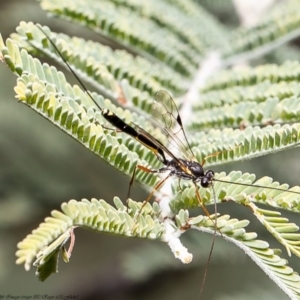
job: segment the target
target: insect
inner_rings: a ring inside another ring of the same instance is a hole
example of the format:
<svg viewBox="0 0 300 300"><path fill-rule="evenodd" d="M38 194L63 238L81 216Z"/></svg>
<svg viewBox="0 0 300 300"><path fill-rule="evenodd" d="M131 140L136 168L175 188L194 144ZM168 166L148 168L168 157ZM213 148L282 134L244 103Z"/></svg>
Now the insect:
<svg viewBox="0 0 300 300"><path fill-rule="evenodd" d="M207 157L200 163L196 159L185 133L180 115L177 107L172 97L165 91L161 90L156 95L156 100L153 105L153 114L157 124L168 139L180 150L180 155L174 152L162 142L137 125L133 124L128 124L111 111L103 108L95 101L78 76L61 54L56 46L40 26L39 28L43 32L81 86L98 108L105 120L106 120L119 131L124 133L130 136L154 153L163 166L158 169L150 169L141 165L137 165L130 181L128 195L130 194L130 190L134 180L137 168L144 172L153 173L167 173L167 175L156 184L147 198L144 202L142 208L170 177L175 177L181 180L189 180L194 184L196 196L200 205L203 209L206 215L210 218L210 214L202 202L199 191L199 185L203 188L207 188L211 187L215 198L215 193L213 188L214 182L222 182L232 184L283 191L287 190L273 187L266 187L259 185L238 183L217 179L213 170L204 170L204 165L207 158L213 156L218 155L220 152L215 153ZM208 262L209 263L214 243L213 240ZM203 279L202 287L205 281L206 271ZM215 221L215 232L217 229L217 225ZM299 194L298 192L289 191L292 193ZM216 200L215 202L215 212L216 210ZM181 134L182 139L178 138Z"/></svg>
<svg viewBox="0 0 300 300"><path fill-rule="evenodd" d="M96 102L81 80L62 55L57 47L43 29L39 25L39 28L47 38L56 51L67 66L70 71L78 81L81 86L98 108L105 119L119 131L129 135L153 152L157 158L164 166L156 170L149 169L141 165L137 165L132 176L130 183L131 188L137 169L151 173L162 173L169 172L167 176L156 184L143 206L148 202L153 195L163 184L168 178L173 176L185 180L191 180L196 186L199 182L202 187L206 188L212 185L214 178L214 172L211 170L204 171L203 167L204 161L200 164L196 160L186 137L181 118L177 107L173 99L165 90L158 91L155 97L156 101L153 106L153 114L156 118L156 123L169 138L172 139L184 155L184 158L179 158L168 149L163 143L135 124L129 125L111 111L103 108ZM184 143L179 139L176 132L175 134L172 130L173 125L177 125L184 138ZM196 189L197 197L201 206L208 217L210 215L201 200L198 189ZM130 195L130 187L128 193Z"/></svg>

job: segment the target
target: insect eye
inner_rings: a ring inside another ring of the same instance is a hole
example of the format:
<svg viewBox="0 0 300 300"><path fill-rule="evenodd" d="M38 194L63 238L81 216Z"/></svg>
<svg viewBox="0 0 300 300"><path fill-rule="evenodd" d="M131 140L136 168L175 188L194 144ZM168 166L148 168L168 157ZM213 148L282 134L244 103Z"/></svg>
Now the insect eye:
<svg viewBox="0 0 300 300"><path fill-rule="evenodd" d="M207 170L209 171L206 171L204 175L201 179L201 186L205 188L206 188L212 185L212 181L214 177L214 172L211 170Z"/></svg>
<svg viewBox="0 0 300 300"><path fill-rule="evenodd" d="M201 186L205 188L209 187L211 185L211 181L206 177L203 177L201 180Z"/></svg>
<svg viewBox="0 0 300 300"><path fill-rule="evenodd" d="M205 177L209 179L210 180L212 180L214 177L214 173L215 175L214 171L210 170L207 170L205 173Z"/></svg>

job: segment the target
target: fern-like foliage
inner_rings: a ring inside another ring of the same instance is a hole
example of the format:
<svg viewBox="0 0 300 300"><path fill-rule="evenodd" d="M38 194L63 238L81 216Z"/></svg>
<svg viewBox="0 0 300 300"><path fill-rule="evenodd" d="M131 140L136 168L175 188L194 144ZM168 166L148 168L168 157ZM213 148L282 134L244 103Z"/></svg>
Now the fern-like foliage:
<svg viewBox="0 0 300 300"><path fill-rule="evenodd" d="M156 239L160 239L164 231L164 226L152 217L158 213L159 208L154 205L154 209L148 204L142 211L137 220L133 218L140 209L142 205L133 202L129 202L129 208L123 205L119 198L114 199L116 208L112 207L103 200L92 199L91 201L84 199L80 202L73 200L62 204L62 212L56 211L52 211L51 216L45 219L45 223L42 224L22 241L18 245L19 249L17 253L18 258L17 263L20 264L25 263L25 269L29 270L34 259L34 265L37 266L37 274L42 281L46 279L52 272L57 272L58 258L59 252L70 237L73 231L78 226L101 232L107 232L117 234L124 236ZM71 256L71 253L66 255Z"/></svg>
<svg viewBox="0 0 300 300"><path fill-rule="evenodd" d="M135 57L122 50L114 50L94 42L51 32L48 27L43 28L73 69L84 79L94 84L99 89L99 94L92 93L92 97L99 106L110 110L129 124L133 122L167 145L167 137L149 118L153 96L157 90L167 89L176 96L186 92L188 85L195 74L197 65L205 62L204 56L212 49L218 49L224 66L230 58L254 48L259 49L263 44L250 42L252 34L259 42L264 32L274 25L274 14L258 27L232 36L207 13L192 1L165 0L143 4L139 1L76 1L76 5L70 1L43 0L41 4L43 8L57 16L80 23L121 45L127 50L139 55ZM17 262L28 270L33 262L37 269L37 275L44 281L50 274L57 271L58 255L61 250L67 262L71 252L64 249L66 241L73 236L76 226L123 236L154 239L168 243L175 256L186 263L191 261L191 256L178 238L185 230L193 229L220 235L244 250L290 298L300 298L300 278L280 255L279 251L271 249L267 243L256 239L256 233L246 233L244 228L250 222L232 219L227 215L218 215L189 217L189 209L199 205L194 184L187 181L179 184L175 181L167 192L167 208L161 203L142 207L139 202L129 201L129 210L116 198L114 208L102 200L72 200L62 205L62 212L56 211L18 245ZM268 65L241 71L228 70L202 84L201 99L193 104L187 126L187 136L196 160L200 162L206 158L206 167L247 159L300 146L300 136L298 85L299 62L286 62L280 66ZM89 96L77 86L70 86L62 73L32 57L30 53L48 55L59 62L63 62L56 50L45 35L35 24L22 22L15 33L5 43L0 36L1 59L18 77L15 89L17 99L31 108L107 162L123 173L131 175L137 164L154 169L162 167L154 153L128 135L110 130L102 115ZM214 188L199 188L201 200L206 205L230 201L249 207L260 222L287 250L288 254L300 255L298 226L273 209L279 208L299 213L300 187L289 188L288 184L280 184L265 176L255 181L255 175L235 171L228 174L223 173L215 174ZM136 179L150 190L161 180L158 175L138 170ZM291 1L291 5L275 14L286 21L298 5ZM292 26L283 22L283 27L293 31L297 24L297 13ZM184 107L183 98L176 97L177 107ZM161 18L156 13L157 9L167 13ZM197 24L201 16L207 27ZM269 209L261 209L256 203L266 205ZM210 38L204 39L210 29L213 33ZM280 25L274 29L283 34ZM215 223L218 229L215 233Z"/></svg>
<svg viewBox="0 0 300 300"><path fill-rule="evenodd" d="M242 59L249 59L254 58L271 51L275 48L300 35L299 26L299 1L292 0L277 6L256 26L250 29L239 29L234 32L231 38L231 42L225 45L222 51L222 56L228 60L223 62L226 64L230 64Z"/></svg>
<svg viewBox="0 0 300 300"><path fill-rule="evenodd" d="M199 58L199 54L190 46L182 41L177 37L170 33L168 29L160 27L156 24L148 19L132 13L130 8L124 7L119 7L111 1L102 1L99 3L92 1L78 1L75 6L70 2L64 1L63 3L58 1L42 1L41 6L46 10L59 16L87 25L92 29L116 41L122 41L123 44L131 49L132 45L135 44L135 52L150 55L152 59L162 61L177 71L189 76L195 69L194 65ZM179 52L173 50L176 46ZM166 37L169 37L166 43ZM151 34L156 31L155 35Z"/></svg>

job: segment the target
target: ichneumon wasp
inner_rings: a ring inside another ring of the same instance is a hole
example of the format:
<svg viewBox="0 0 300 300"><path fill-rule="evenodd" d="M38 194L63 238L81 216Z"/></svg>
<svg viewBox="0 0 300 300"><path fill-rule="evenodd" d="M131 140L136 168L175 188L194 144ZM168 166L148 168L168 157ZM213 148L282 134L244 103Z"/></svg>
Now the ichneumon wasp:
<svg viewBox="0 0 300 300"><path fill-rule="evenodd" d="M103 108L97 103L74 71L58 50L56 46L44 31L39 27L43 32L67 66L76 78L84 90L99 109L103 117L114 127L119 131L128 134L155 154L157 158L164 166L158 169L150 169L141 165L137 165L131 179L129 189L129 194L135 175L137 169L150 173L169 173L155 185L152 191L144 203L142 208L170 177L175 177L181 180L189 180L194 184L195 188L196 197L208 217L211 216L202 202L198 188L199 185L204 188L212 187L214 199L216 199L215 191L213 186L214 182L220 182L239 185L250 186L246 184L228 181L215 178L214 171L210 170L205 171L203 167L206 159L211 156L219 155L219 151L207 157L200 163L197 161L186 136L178 109L172 97L165 91L161 90L156 95L156 100L153 105L153 110L152 114L154 118L155 123L169 140L180 152L180 154L172 150L162 142L137 125L133 124L128 124L111 111ZM256 184L249 184L253 187L269 189L281 191L287 190L274 187L267 187ZM288 192L298 194L300 192L293 191ZM215 221L215 232L217 229L217 224ZM210 251L209 260L211 255Z"/></svg>
<svg viewBox="0 0 300 300"><path fill-rule="evenodd" d="M199 182L202 187L206 188L212 185L215 173L211 170L204 171L203 166L205 160L200 164L196 160L189 144L183 127L181 118L177 107L172 97L166 91L162 90L156 93L156 100L153 105L153 119L156 124L168 138L175 143L185 158L179 158L160 141L136 124L128 124L111 111L103 108L95 101L78 76L61 54L57 47L43 29L39 25L39 28L47 38L58 54L67 66L70 71L78 81L83 89L95 104L105 119L119 131L127 134L131 136L154 153L159 161L165 166L156 170L152 170L140 165L136 166L130 182L130 188L133 182L137 168L145 172L156 173L162 173L169 172L166 178L157 183L152 192L144 203L145 205L157 190L159 189L168 178L173 176L185 180L192 180L195 185ZM196 188L199 202L208 217L209 213L202 203L198 190ZM180 131L183 135L184 141L183 143L177 135ZM172 129L176 125L180 127L176 134Z"/></svg>

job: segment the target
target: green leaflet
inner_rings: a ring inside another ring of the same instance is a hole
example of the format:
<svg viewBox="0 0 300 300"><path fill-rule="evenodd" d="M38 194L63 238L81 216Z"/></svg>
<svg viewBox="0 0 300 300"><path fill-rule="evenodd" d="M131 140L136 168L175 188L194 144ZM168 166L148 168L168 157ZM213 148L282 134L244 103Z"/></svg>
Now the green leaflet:
<svg viewBox="0 0 300 300"><path fill-rule="evenodd" d="M39 228L35 230L17 245L19 249L16 254L18 257L17 264L24 264L26 270L29 270L34 259L34 265L37 266L37 274L42 281L46 279L52 273L58 271L58 258L59 252L70 237L71 233L78 226L101 232L106 232L126 236L153 239L160 239L164 231L164 226L158 222L158 220L153 218L157 213L157 208L153 208L148 204L141 212L138 218L133 218L141 207L141 203L134 203L129 200L129 212L127 209L117 197L114 200L117 209L102 200L93 199L89 201L85 199L79 202L74 200L62 204L62 212L58 211L52 211L51 217L46 218L44 223L40 224Z"/></svg>
<svg viewBox="0 0 300 300"><path fill-rule="evenodd" d="M182 2L173 0L157 3L162 10L172 7L173 14L160 19L155 15L153 3L143 6L137 1L104 1L100 4L89 1L78 1L75 6L72 2L42 1L42 6L56 15L82 23L144 57L136 58L122 51L114 51L94 43L62 35L50 34L75 71L98 86L101 95L92 94L101 107L110 109L127 122L133 122L143 127L161 141L166 142L164 135L151 124L148 113L151 108L151 96L157 89L168 88L176 94L183 93L187 87L187 81L192 78L199 63L210 48L220 48L224 58L258 47L274 38L264 34L274 22L274 18L252 30L243 31L234 41L223 43L228 34L214 42L216 36L210 35L206 41L197 38L208 34L210 25L219 38L225 29L207 15L191 1ZM259 70L253 68L247 73L229 71L222 77L217 76L202 89L204 103L195 105L189 120L187 135L197 160L202 161L206 156L216 152L220 153L207 159L206 167L256 156L299 146L299 124L243 128L250 124L265 125L274 122L299 120L297 72L292 73L287 66L266 66ZM59 71L32 58L24 49L20 51L18 46L59 59L45 38L32 23L21 23L17 34L5 44L0 39L0 46L4 61L19 77L15 91L19 100L33 109L122 172L131 175L134 167L138 163L154 168L161 166L152 152L124 134L116 134L102 126L104 120L91 101L78 87L71 87ZM134 221L134 214L139 211L141 204L130 201L130 211L117 199L114 208L104 201L72 200L62 205L62 212L53 212L37 230L19 244L18 263L23 263L28 270L33 260L41 281L57 270L58 253L62 250L65 262L69 260L69 253L63 247L66 240L71 237L74 227L79 226L101 232L167 241L164 223L159 219L160 207L147 205L138 219ZM174 229L183 231L191 228L214 233L214 219L225 238L244 250L286 293L299 295L299 277L265 241L256 240L256 233L246 233L247 220L229 219L228 215L190 218L187 209L200 205L195 196L195 187L186 181L180 190L176 181L169 196L174 214ZM299 241L298 227L273 211L256 208L256 202L276 208L299 212L299 195L290 192L299 192L299 186L283 192L261 187L234 185L238 183L252 184L255 175L239 172L216 174L216 180L224 180L229 182L214 182L216 200L211 189L200 189L201 200L208 205L225 201L232 201L250 207L260 221L289 252L299 255L298 245ZM159 178L151 174L138 172L137 179L151 189ZM254 184L285 189L289 186L273 182L271 178L263 177ZM290 27L285 23L276 29L278 34L293 32L298 21L297 13ZM278 13L284 21L288 21L297 5ZM125 99L125 105L132 110L137 109L135 113L112 104L107 98L119 104ZM207 23L206 27L196 25L200 14ZM193 132L205 128L206 132ZM235 130L227 127L241 128ZM299 67L295 64L294 71Z"/></svg>
<svg viewBox="0 0 300 300"><path fill-rule="evenodd" d="M256 26L249 29L240 28L233 33L229 43L225 44L225 47L221 50L224 58L229 60L225 64L231 64L241 59L249 59L261 56L282 44L297 37L299 34L299 25L300 17L298 12L299 10L299 1L291 0L278 6Z"/></svg>
<svg viewBox="0 0 300 300"><path fill-rule="evenodd" d="M265 128L253 128L249 127L244 130L235 130L225 129L221 131L217 129L193 134L189 139L197 160L201 162L204 157L216 152L221 152L220 155L208 159L207 166L216 165L221 163L245 159L272 152L279 151L296 146L299 142L299 125L270 126ZM239 126L242 124L259 123L263 124L274 120L274 116L281 121L284 113L287 120L296 119L298 114L295 105L299 105L297 99L292 97L280 102L274 98L269 98L258 106L253 102L243 102L232 105L224 106L220 108L208 109L195 112L187 128L191 130L197 130L210 127ZM43 39L40 31L31 24L22 23L19 32L23 32L23 36L36 37L37 42ZM143 94L136 94L132 93L133 102L148 112L151 106L151 99ZM118 109L106 102L105 106L124 118L127 122L133 120L145 128L145 121L143 118L137 119L133 116ZM295 67L291 69L289 65L281 67L283 71L278 70L280 78L289 78L288 69L296 78ZM269 72L267 68L263 73L259 71L262 67L256 70L254 69L251 73L259 72L256 81L265 79ZM40 66L37 64L30 70L39 76L44 76ZM71 52L71 48L66 49L62 48L62 53L72 60ZM91 106L90 100L83 96L77 97L78 101L85 101L86 105ZM151 127L148 127L149 132L161 140L163 140L163 136L157 134ZM148 152L139 144L131 150ZM52 78L51 82L59 83L60 88L63 92L63 87L62 80L53 80ZM87 69L82 68L81 72L85 71L89 79L93 72ZM28 58L24 56L25 65L30 69L30 64L27 63ZM239 73L233 72L228 72L228 78L234 73L237 78ZM213 97L207 94L207 102L212 101ZM99 69L96 73L99 79L102 74ZM147 163L154 163L155 159L152 155L152 159ZM129 144L137 144L126 138ZM57 56L53 50L48 54ZM274 72L268 78L275 78ZM56 77L54 71L52 71L52 77ZM74 93L68 92L72 98ZM65 46L67 40L62 40ZM224 82L221 75L220 82ZM47 51L48 46L42 51ZM253 74L248 77L253 79ZM287 107L291 113L288 114ZM107 71L104 70L104 76ZM84 65L83 61L80 65ZM270 70L274 70L273 66ZM286 73L286 77L282 76ZM235 148L239 143L239 147ZM96 49L92 52L97 52ZM99 103L103 106L102 102Z"/></svg>
<svg viewBox="0 0 300 300"><path fill-rule="evenodd" d="M226 201L233 201L244 205L248 205L248 201L262 203L277 208L286 209L292 211L299 211L300 195L300 187L298 186L290 188L285 184L280 185L279 183L274 181L269 177L265 177L255 180L255 174L245 173L237 171L233 171L228 174L223 172L215 175L216 180L222 180L227 182L220 182L216 181L214 184L216 199L214 199L212 188L200 188L199 190L201 198L204 204L214 204L214 200L219 203ZM199 206L198 200L195 196L195 186L189 182L183 182L180 189L178 184L176 181L173 185L173 190L175 195L174 199L170 204L171 208L176 212L183 208L185 209ZM250 186L245 187L237 183L250 185L250 184L262 186L261 188ZM284 190L282 191L275 190L271 188L279 188ZM289 191L292 191L296 193L290 193Z"/></svg>
<svg viewBox="0 0 300 300"><path fill-rule="evenodd" d="M77 1L76 6L72 5L72 2L62 2L54 0L50 1L42 1L41 4L44 9L63 18L71 19L76 22L83 23L95 31L118 42L122 42L124 46L131 48L137 52L153 58L151 60L163 62L174 70L183 74L189 77L195 70L194 64L197 64L198 54L190 46L184 43L177 37L170 33L168 29L162 28L149 19L143 18L133 13L126 7L119 8L111 1L102 1L99 3L92 1ZM179 52L172 49L179 49ZM157 34L153 36L153 31Z"/></svg>
<svg viewBox="0 0 300 300"><path fill-rule="evenodd" d="M73 229L79 226L101 232L106 232L128 236L133 236L142 238L161 239L164 233L164 226L156 219L158 211L155 204L153 208L148 204L137 219L132 218L140 208L141 204L129 202L129 209L126 213L126 208L118 198L114 199L116 208L108 204L103 200L99 200L93 199L89 201L85 199L79 202L74 200L62 204L62 212L56 211L52 211L52 216L45 219L45 223L42 223L39 228L35 230L22 241L18 245L19 250L17 252L18 259L17 264L24 263L28 271L32 262L37 257L34 263L37 268L37 276L43 281L52 273L58 271L58 258L59 252L62 248L64 253L67 257L72 253L66 252L63 247L66 242L73 233ZM230 216L225 215L217 218L218 227L221 233L229 240L236 239L235 243L247 252L251 251L251 256L256 262L264 264L276 276L290 280L291 276L299 282L299 276L286 266L286 260L281 259L273 250L269 249L268 244L262 241L256 240L256 234L246 232L243 228L249 224L248 220L240 221L236 219L230 219ZM182 227L191 226L196 229L201 230L213 230L214 226L213 222L207 217L200 216L195 218L189 218L188 212L181 210L176 218L177 226ZM212 214L210 218L215 218Z"/></svg>
<svg viewBox="0 0 300 300"><path fill-rule="evenodd" d="M275 85L282 82L283 86L289 86L289 82L297 82L299 77L300 69L299 62L295 61L287 61L280 65L270 64L258 66L259 67L251 68L250 67L240 70L236 70L224 71L220 72L217 76L208 80L202 90L203 93L207 93L211 91L224 90L225 88L225 91L230 88L246 87L253 86L255 87L261 85L266 91L269 90L270 84L273 84L272 88L277 86ZM273 97L277 95L272 94ZM247 97L249 95L244 95ZM279 92L283 91L276 91Z"/></svg>
<svg viewBox="0 0 300 300"><path fill-rule="evenodd" d="M91 100L76 86L72 88L66 81L64 75L53 67L47 65L43 65L37 60L28 55L25 50L19 51L9 39L7 43L8 48L3 48L3 55L12 70L17 70L22 75L18 80L15 90L17 94L17 98L51 121L61 129L83 144L92 151L105 159L113 165L117 166L119 170L123 170L129 174L132 174L133 169L138 160L137 153L142 157L146 158L150 162L157 161L152 153L140 144L133 141L130 137L118 134L117 136L107 135L99 124L95 123L96 120L103 124L105 123L100 113L90 108L90 104ZM144 174L138 171L137 178L148 184L153 185L155 181L153 174ZM104 98L95 94L93 97L104 107L109 107L113 111L117 109L107 100L104 102ZM124 111L123 115L124 119L128 118L128 112ZM118 109L118 116L122 115ZM41 81L36 76L42 77ZM121 137L122 143L118 141Z"/></svg>
<svg viewBox="0 0 300 300"><path fill-rule="evenodd" d="M138 94L141 99L141 91L146 91L153 95L158 90L162 89L162 85L177 93L185 91L185 78L179 74L174 73L170 68L157 64L149 63L149 61L140 57L134 57L130 54L122 50L113 50L106 46L90 41L86 41L77 37L71 38L62 34L51 33L51 38L59 48L70 65L85 78L92 82L100 90L107 94L110 98L114 99L118 93L119 85L118 81L126 78L131 89L130 92L134 99L134 94ZM32 23L21 22L17 30L19 34L12 34L13 39L28 50L33 51L32 44L40 51L49 55L61 63L61 59L40 30Z"/></svg>
<svg viewBox="0 0 300 300"><path fill-rule="evenodd" d="M238 71L227 71L221 72L217 78L208 81L202 90L202 100L200 104L195 103L194 109L198 111L189 126L194 129L229 126L240 127L255 125L264 126L268 124L297 121L299 121L300 110L299 101L299 63L295 61L288 61L279 66L275 65L267 65L254 68L248 68Z"/></svg>

